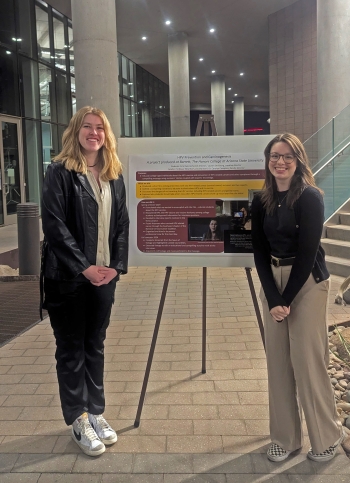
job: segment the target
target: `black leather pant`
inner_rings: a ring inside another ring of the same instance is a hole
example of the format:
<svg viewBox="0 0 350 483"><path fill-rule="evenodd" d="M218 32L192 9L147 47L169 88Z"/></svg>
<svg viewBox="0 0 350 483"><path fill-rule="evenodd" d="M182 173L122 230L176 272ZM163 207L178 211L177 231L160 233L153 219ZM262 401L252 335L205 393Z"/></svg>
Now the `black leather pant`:
<svg viewBox="0 0 350 483"><path fill-rule="evenodd" d="M105 402L103 382L104 364L104 342L111 312L116 284L116 280L112 280L109 284L97 287L88 282L63 282L45 279L44 289L45 293L45 306L48 311L56 340L56 366L62 410L66 424L69 425L84 412L89 412L93 414L100 414L104 412Z"/></svg>

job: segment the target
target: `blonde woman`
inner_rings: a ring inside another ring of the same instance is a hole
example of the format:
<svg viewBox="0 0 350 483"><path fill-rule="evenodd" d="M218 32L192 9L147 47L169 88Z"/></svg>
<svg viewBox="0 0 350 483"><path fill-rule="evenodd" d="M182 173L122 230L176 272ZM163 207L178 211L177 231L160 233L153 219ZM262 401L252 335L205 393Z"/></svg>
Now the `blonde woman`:
<svg viewBox="0 0 350 483"><path fill-rule="evenodd" d="M296 136L285 132L271 140L265 149L265 188L261 195L257 195L252 202L252 236L255 262L262 287L261 297L263 308L269 388L270 432L272 443L267 452L268 459L275 462L283 461L303 446L301 408L303 409L311 445L307 457L320 463L332 459L344 437L338 424L334 396L327 370L328 363L327 304L329 289L329 275L325 262L325 255L320 243L324 219L324 207L322 193L316 186L303 145Z"/></svg>
<svg viewBox="0 0 350 483"><path fill-rule="evenodd" d="M62 410L66 425L72 425L72 438L87 455L96 456L105 452L105 445L116 443L117 435L102 415L105 409L103 376L104 368L104 343L114 297L115 288L119 275L127 272L129 220L126 205L125 187L122 175L122 167L116 153L116 142L107 117L100 109L85 106L74 115L63 135L63 149L48 168L44 181L42 203L42 222L45 239L43 253L43 267L45 300L43 305L49 312L50 320L56 340L56 366Z"/></svg>

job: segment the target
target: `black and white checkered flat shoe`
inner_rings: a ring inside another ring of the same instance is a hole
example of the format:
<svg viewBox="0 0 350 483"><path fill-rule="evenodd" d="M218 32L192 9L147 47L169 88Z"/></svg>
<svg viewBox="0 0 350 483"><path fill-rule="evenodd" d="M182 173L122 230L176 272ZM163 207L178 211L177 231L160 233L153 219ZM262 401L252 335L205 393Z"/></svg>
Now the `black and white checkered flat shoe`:
<svg viewBox="0 0 350 483"><path fill-rule="evenodd" d="M321 462L325 462L329 461L335 457L337 450L338 446L342 443L345 437L345 433L343 432L341 437L336 442L323 452L321 453L316 454L312 452L312 448L311 447L306 456L310 459L314 461Z"/></svg>
<svg viewBox="0 0 350 483"><path fill-rule="evenodd" d="M285 450L281 447L275 443L272 443L268 450L267 451L267 456L269 460L275 462L279 462L283 461L288 458L288 456L293 452Z"/></svg>

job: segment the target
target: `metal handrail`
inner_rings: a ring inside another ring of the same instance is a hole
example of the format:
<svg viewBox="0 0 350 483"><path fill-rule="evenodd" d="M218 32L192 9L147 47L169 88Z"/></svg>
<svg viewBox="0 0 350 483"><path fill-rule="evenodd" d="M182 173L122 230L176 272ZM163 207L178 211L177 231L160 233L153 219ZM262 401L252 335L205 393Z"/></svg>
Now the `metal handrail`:
<svg viewBox="0 0 350 483"><path fill-rule="evenodd" d="M331 159L329 160L320 168L314 173L312 174L315 176L324 168L330 163L337 157L341 155L345 149L346 149L350 146L350 142L348 142L345 146L334 155L333 155Z"/></svg>

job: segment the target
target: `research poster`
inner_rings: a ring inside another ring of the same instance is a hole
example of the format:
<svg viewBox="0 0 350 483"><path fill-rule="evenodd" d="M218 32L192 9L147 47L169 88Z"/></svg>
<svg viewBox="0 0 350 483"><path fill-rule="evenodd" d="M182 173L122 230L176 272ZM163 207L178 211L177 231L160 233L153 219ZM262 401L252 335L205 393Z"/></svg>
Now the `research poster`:
<svg viewBox="0 0 350 483"><path fill-rule="evenodd" d="M167 254L192 256L210 254L218 257L232 253L252 253L250 223L249 216L250 204L255 193L262 188L264 181L264 159L262 153L253 153L214 154L165 154L129 155L129 206L130 218L136 222L136 250L140 253L151 255Z"/></svg>

